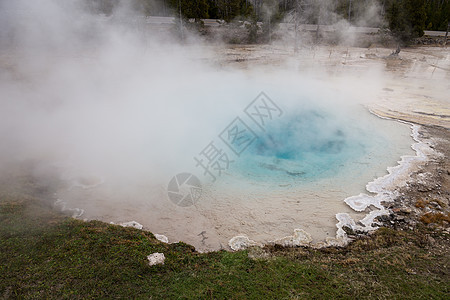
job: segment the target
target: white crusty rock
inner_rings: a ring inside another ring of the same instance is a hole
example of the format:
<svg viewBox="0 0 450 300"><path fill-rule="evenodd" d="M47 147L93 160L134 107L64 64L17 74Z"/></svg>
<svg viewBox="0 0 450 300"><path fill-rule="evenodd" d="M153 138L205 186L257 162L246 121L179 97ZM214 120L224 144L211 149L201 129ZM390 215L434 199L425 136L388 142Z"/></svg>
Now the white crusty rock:
<svg viewBox="0 0 450 300"><path fill-rule="evenodd" d="M251 246L255 246L259 244L258 243L254 241L249 239L247 236L241 235L240 236L236 236L230 239L228 243L232 250L236 251L243 250Z"/></svg>
<svg viewBox="0 0 450 300"><path fill-rule="evenodd" d="M143 229L143 225L142 225L139 223L135 221L131 221L129 222L121 223L120 225L124 227L132 227L138 229Z"/></svg>
<svg viewBox="0 0 450 300"><path fill-rule="evenodd" d="M169 243L168 237L164 235L156 234L154 234L155 238L160 241L164 243Z"/></svg>
<svg viewBox="0 0 450 300"><path fill-rule="evenodd" d="M372 205L377 208L382 209L383 209L381 202L384 201L383 195L378 196L370 196L366 194L360 193L360 194L356 196L352 196L345 199L344 202L348 205L354 210L358 212L361 212L371 205Z"/></svg>
<svg viewBox="0 0 450 300"><path fill-rule="evenodd" d="M54 204L54 207L59 208L61 212L69 214L71 212L72 218L78 218L84 214L84 210L79 208L69 208L67 207L67 203L60 199L57 199Z"/></svg>
<svg viewBox="0 0 450 300"><path fill-rule="evenodd" d="M283 238L274 241L275 244L278 244L284 246L291 246L289 247L296 246L305 246L309 245L312 241L312 239L311 235L302 229L295 229L293 235L291 236L287 236Z"/></svg>
<svg viewBox="0 0 450 300"><path fill-rule="evenodd" d="M154 253L147 256L147 257L149 261L149 265L152 266L158 264L164 264L165 258L164 254L162 253Z"/></svg>

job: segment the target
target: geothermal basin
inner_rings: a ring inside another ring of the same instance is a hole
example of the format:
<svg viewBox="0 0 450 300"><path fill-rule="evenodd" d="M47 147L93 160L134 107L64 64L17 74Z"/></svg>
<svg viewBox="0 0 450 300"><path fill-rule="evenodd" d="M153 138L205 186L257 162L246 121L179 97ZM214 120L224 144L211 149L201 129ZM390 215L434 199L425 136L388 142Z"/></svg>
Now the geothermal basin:
<svg viewBox="0 0 450 300"><path fill-rule="evenodd" d="M419 142L418 126L396 120L438 125L448 129L450 77L450 56L446 48L403 49L399 56L391 57L392 49L372 47L364 48L302 44L297 49L287 40L268 45L250 46L209 45L193 37L185 43L165 35L143 30L95 17L75 18L58 17L57 23L46 22L37 6L24 24L13 22L15 14L9 11L3 13L1 37L10 42L0 45L0 140L0 164L34 161L33 175L45 181L49 174L57 179L49 181L55 208L83 221L96 219L117 224L127 223L167 237L170 242L184 241L203 251L239 248L246 245L272 243L321 246L345 244L348 240L342 230L344 225L363 230L373 230L376 216L386 212L380 202L394 199L395 188L407 181L416 155L422 160L429 149ZM71 10L56 11L63 16Z"/></svg>
<svg viewBox="0 0 450 300"><path fill-rule="evenodd" d="M88 176L67 164L59 166L66 171L64 178L66 185L56 193L59 207L63 203L67 211L79 218L96 219L117 223L135 221L150 231L167 236L170 242L183 241L194 245L198 250L207 251L234 248L233 243L242 244L291 243L295 232L301 233L301 238L295 243L319 246L341 244L345 241L337 239L336 214L345 213L357 222L365 217L369 211L380 211L379 207L370 206L365 212L357 212L343 201L347 198L366 192L366 184L387 174L387 167L397 165L402 156L416 155L412 148L411 125L392 120L383 119L371 114L367 108L358 102L330 107L329 94L292 88L289 93L270 89L262 96L249 97L248 103L266 96L277 108L271 119L267 118L263 129L243 111L236 113L238 120L230 112L228 124L225 116L219 125L213 124L214 131L194 147L178 145L187 149L186 154L178 163L166 163L172 172L160 177L144 173L131 179L103 174L97 172ZM180 189L174 191L182 197L190 195L189 202L181 203L171 197L175 187L169 183L175 174L190 174L198 178L198 183L181 182L179 177L177 183ZM211 164L207 171L198 161L206 165L215 154L217 165ZM235 135L245 129L247 135ZM76 208L83 209L83 214L78 210L69 210ZM245 104L246 98L242 97L241 103Z"/></svg>

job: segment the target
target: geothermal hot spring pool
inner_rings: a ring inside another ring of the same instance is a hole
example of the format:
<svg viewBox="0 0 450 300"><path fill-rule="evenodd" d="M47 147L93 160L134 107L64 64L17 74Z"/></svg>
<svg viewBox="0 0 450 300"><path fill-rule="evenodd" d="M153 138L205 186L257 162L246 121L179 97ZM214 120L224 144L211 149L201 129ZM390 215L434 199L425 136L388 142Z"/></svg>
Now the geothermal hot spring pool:
<svg viewBox="0 0 450 300"><path fill-rule="evenodd" d="M117 223L135 221L154 233L166 235L170 242L185 241L204 251L228 248L228 241L236 236L245 237L257 243L266 243L292 236L296 229L312 239L312 244L318 246L336 237L336 213L347 213L357 222L375 207L371 206L364 212L355 212L343 201L348 197L367 192L365 188L367 183L387 174L387 167L396 166L402 155L413 155L410 126L396 121L377 118L361 105L350 105L346 108L315 104L286 106L279 100L279 111L273 110L272 119L266 119L263 128L257 124L261 119L252 120L247 114L237 111L236 115L229 114L229 122L221 122L224 126L211 129L208 133L211 140L204 139L192 147L186 146L186 154L192 148L192 156L188 155L189 160L170 171L163 180L128 181L101 174L90 176L76 176L66 173L67 185L57 192L58 204L67 211L76 215L82 211L72 210L77 207L85 210L79 218L96 219ZM215 154L222 168L220 175L212 164L208 172L198 164L199 159L206 165L208 156L211 160ZM174 191L174 175L190 173L197 178L183 183L187 176L182 175L177 178L176 184L180 189ZM180 197L175 199L168 196L168 188ZM227 144L234 136L235 152ZM237 136L243 129L247 128L247 136ZM223 155L215 153L211 145ZM216 174L215 179L209 174Z"/></svg>
<svg viewBox="0 0 450 300"><path fill-rule="evenodd" d="M167 236L169 242L184 241L203 251L231 248L230 240L252 243L298 240L315 245L332 244L342 230L337 227L344 215L357 226L366 225L366 214L374 215L382 208L379 204L380 196L367 192L366 185L387 174L387 168L395 166L402 156L413 155L410 125L379 118L368 112L365 103L385 103L416 96L418 89L428 86L421 94L437 88L435 80L445 69L436 59L448 54L411 59L417 67L413 73L428 73L427 78L415 75L396 81L411 60L383 60L382 49L348 49L302 45L298 53L292 53L292 45L245 47L205 45L195 38L180 44L162 31L157 34L133 21L127 24L120 15L107 20L73 15L71 9L54 8L51 15L41 4L36 10L20 5L5 12L0 32L6 42L1 58L0 87L2 103L0 122L0 151L6 159L36 163L32 170L50 185L55 189L55 207L79 219L94 219L121 224L135 221L153 233ZM375 200L368 196L379 197L366 208L359 199ZM418 57L423 55L402 50L402 56ZM263 91L268 98L265 103L256 97ZM393 97L381 92L386 85ZM349 198L366 193L366 198ZM390 188L395 187L396 181L390 180Z"/></svg>

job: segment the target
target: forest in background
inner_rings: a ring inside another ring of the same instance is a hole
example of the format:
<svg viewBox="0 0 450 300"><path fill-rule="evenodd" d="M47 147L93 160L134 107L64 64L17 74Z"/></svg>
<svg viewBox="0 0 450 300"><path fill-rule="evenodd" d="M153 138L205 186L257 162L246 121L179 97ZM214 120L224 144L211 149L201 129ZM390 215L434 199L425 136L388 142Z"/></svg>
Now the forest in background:
<svg viewBox="0 0 450 300"><path fill-rule="evenodd" d="M355 25L363 25L375 27L388 26L393 32L403 32L414 37L421 36L424 30L430 30L445 31L450 21L450 0L323 0L319 1L309 0L132 0L127 1L132 8L148 16L171 16L181 14L186 18L199 19L222 19L228 22L237 19L255 19L263 22L269 19L274 22L282 20L287 16L292 16L307 24L334 24L338 18L344 19ZM119 4L121 0L85 0L87 6L92 12L111 15Z"/></svg>

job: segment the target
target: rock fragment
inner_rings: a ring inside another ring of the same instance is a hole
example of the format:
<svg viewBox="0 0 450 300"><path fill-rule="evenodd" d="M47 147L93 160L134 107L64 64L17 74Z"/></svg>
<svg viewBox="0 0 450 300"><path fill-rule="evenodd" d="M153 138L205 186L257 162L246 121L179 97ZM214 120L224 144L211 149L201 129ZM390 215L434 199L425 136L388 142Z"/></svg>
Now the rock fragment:
<svg viewBox="0 0 450 300"><path fill-rule="evenodd" d="M164 243L169 243L168 237L164 235L158 234L154 234L155 238L160 241Z"/></svg>
<svg viewBox="0 0 450 300"><path fill-rule="evenodd" d="M143 225L142 225L139 223L135 221L131 221L129 222L121 223L120 225L124 227L132 227L138 229L143 229Z"/></svg>
<svg viewBox="0 0 450 300"><path fill-rule="evenodd" d="M154 253L147 256L147 258L149 261L149 265L151 266L159 264L164 264L165 258L164 254L162 253Z"/></svg>

